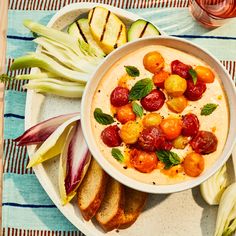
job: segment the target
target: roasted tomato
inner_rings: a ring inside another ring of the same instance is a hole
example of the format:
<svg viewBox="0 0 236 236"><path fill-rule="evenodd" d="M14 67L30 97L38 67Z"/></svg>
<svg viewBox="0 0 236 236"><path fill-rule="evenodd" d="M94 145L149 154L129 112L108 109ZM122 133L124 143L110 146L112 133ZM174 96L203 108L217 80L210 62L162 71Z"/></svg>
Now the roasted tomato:
<svg viewBox="0 0 236 236"><path fill-rule="evenodd" d="M135 149L132 149L130 153L130 163L133 167L139 171L144 173L148 173L154 170L157 166L158 161L157 158L156 154L153 152L147 152Z"/></svg>
<svg viewBox="0 0 236 236"><path fill-rule="evenodd" d="M143 59L143 64L145 68L145 69L154 74L155 73L157 73L164 68L164 59L160 53L156 51L153 51L146 54Z"/></svg>
<svg viewBox="0 0 236 236"><path fill-rule="evenodd" d="M182 96L170 98L168 100L166 103L169 109L174 112L179 113L181 113L187 106L188 102L186 98L182 95Z"/></svg>
<svg viewBox="0 0 236 236"><path fill-rule="evenodd" d="M193 137L198 133L200 125L199 121L197 116L191 113L184 115L183 120L182 118L183 124L182 131L182 135L190 137Z"/></svg>
<svg viewBox="0 0 236 236"><path fill-rule="evenodd" d="M132 105L130 102L129 104L119 107L116 110L116 116L117 120L123 124L124 124L129 121L134 121L136 118L136 116L134 112L133 113Z"/></svg>
<svg viewBox="0 0 236 236"><path fill-rule="evenodd" d="M191 74L190 76L189 71L192 67L189 65L187 65L178 60L173 60L171 64L171 68L172 74L175 74L181 76L181 77L186 79L191 78Z"/></svg>
<svg viewBox="0 0 236 236"><path fill-rule="evenodd" d="M147 113L149 114L145 115L142 121L142 122L145 128L146 127L157 126L161 123L162 119L161 115L158 113Z"/></svg>
<svg viewBox="0 0 236 236"><path fill-rule="evenodd" d="M200 175L204 169L204 159L200 154L193 152L191 153L189 153L184 159L183 164L184 170L186 174L192 177L196 177Z"/></svg>
<svg viewBox="0 0 236 236"><path fill-rule="evenodd" d="M121 127L120 136L124 143L128 144L132 144L136 142L138 139L142 130L142 125L140 123L133 121L129 121Z"/></svg>
<svg viewBox="0 0 236 236"><path fill-rule="evenodd" d="M109 126L102 131L101 136L102 139L104 143L105 144L109 147L113 147L120 146L120 145L122 141L119 134L120 129L119 128L117 125L111 125Z"/></svg>
<svg viewBox="0 0 236 236"><path fill-rule="evenodd" d="M164 87L167 93L172 96L175 97L181 96L186 90L187 86L187 84L186 80L178 75L170 75L165 81L164 83Z"/></svg>
<svg viewBox="0 0 236 236"><path fill-rule="evenodd" d="M160 128L158 127L156 127L152 126L154 127L150 127L143 129L143 130L140 136L139 135L138 144L139 146L142 150L149 151L161 150L166 140L164 135Z"/></svg>
<svg viewBox="0 0 236 236"><path fill-rule="evenodd" d="M179 136L175 139L173 140L173 144L174 148L179 149L184 149L187 145L189 142L188 137L186 137L181 135Z"/></svg>
<svg viewBox="0 0 236 236"><path fill-rule="evenodd" d="M195 137L190 141L190 144L194 151L201 154L208 154L213 152L216 151L217 147L217 145L218 141L216 136L212 132L206 131L199 131Z"/></svg>
<svg viewBox="0 0 236 236"><path fill-rule="evenodd" d="M161 128L163 132L168 140L172 140L176 138L181 134L182 126L182 120L177 118L173 118L169 117L170 118L163 119L160 125Z"/></svg>
<svg viewBox="0 0 236 236"><path fill-rule="evenodd" d="M129 94L129 90L126 88L118 86L118 87L115 88L112 92L110 96L110 101L113 106L118 107L123 106L127 104L128 104L129 100L128 98Z"/></svg>
<svg viewBox="0 0 236 236"><path fill-rule="evenodd" d="M155 85L156 86L160 88L164 88L164 82L169 76L170 74L166 71L162 70L159 72L154 74L153 78L153 82Z"/></svg>
<svg viewBox="0 0 236 236"><path fill-rule="evenodd" d="M188 100L195 101L200 99L205 91L206 91L206 84L200 81L196 81L198 82L194 85L193 81L191 80L187 80L187 88L184 94Z"/></svg>
<svg viewBox="0 0 236 236"><path fill-rule="evenodd" d="M214 81L215 76L213 72L208 68L203 66L197 66L195 69L195 70L197 74L197 79L200 81L207 83L213 83Z"/></svg>
<svg viewBox="0 0 236 236"><path fill-rule="evenodd" d="M155 89L156 90L152 90L148 95L141 99L141 104L145 110L150 111L156 111L160 109L163 105L165 101L165 96L163 92L159 90Z"/></svg>

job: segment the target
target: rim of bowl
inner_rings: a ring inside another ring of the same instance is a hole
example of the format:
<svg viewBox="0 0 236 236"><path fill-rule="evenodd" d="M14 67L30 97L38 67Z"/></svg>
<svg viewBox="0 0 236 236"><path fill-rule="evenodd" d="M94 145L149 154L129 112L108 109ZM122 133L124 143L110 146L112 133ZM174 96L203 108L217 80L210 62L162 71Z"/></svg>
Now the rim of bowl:
<svg viewBox="0 0 236 236"><path fill-rule="evenodd" d="M121 183L127 186L140 191L151 193L172 193L192 188L200 184L212 175L226 162L230 155L236 142L234 135L236 132L236 112L232 112L236 106L236 89L228 73L221 63L210 53L206 50L193 43L186 40L170 36L160 36L156 37L150 37L129 42L121 47L120 47L108 55L105 59L98 67L87 84L82 98L81 107L81 121L83 134L89 149L95 159L109 175ZM96 89L101 79L114 63L123 57L125 55L119 56L122 54L129 54L131 51L136 50L142 46L157 44L158 41L161 45L168 46L187 53L206 61L202 59L203 56L207 57L207 63L209 64L214 63L217 68L214 68L217 74L221 74L222 85L228 101L229 121L229 125L227 139L221 154L211 167L209 168L201 175L192 179L174 184L166 185L154 185L138 181L122 173L118 170L102 155L98 146L93 136L90 114L91 114L91 103ZM188 52L191 48L198 51L198 55L190 53ZM175 43L181 44L176 46ZM129 48L136 48L132 50Z"/></svg>

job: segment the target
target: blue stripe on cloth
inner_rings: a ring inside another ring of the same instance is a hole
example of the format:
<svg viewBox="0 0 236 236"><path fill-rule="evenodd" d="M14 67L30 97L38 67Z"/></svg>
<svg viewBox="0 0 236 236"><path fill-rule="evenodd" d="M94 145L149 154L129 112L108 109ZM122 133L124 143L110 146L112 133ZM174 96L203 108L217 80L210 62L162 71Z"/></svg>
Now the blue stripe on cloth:
<svg viewBox="0 0 236 236"><path fill-rule="evenodd" d="M54 205L44 205L28 204L22 204L10 202L6 202L1 204L3 205L1 206L9 206L13 207L28 208L56 208L56 206Z"/></svg>
<svg viewBox="0 0 236 236"><path fill-rule="evenodd" d="M6 174L6 172L3 176L3 193L2 202L6 204L2 206L3 216L3 227L20 228L24 228L42 230L77 230L60 212L54 205L38 181L35 175L28 175ZM8 204L13 203L15 204ZM35 207L40 206L42 207Z"/></svg>
<svg viewBox="0 0 236 236"><path fill-rule="evenodd" d="M24 116L25 112L25 108L26 94L25 92L18 92L10 90L5 91L5 99L4 112L6 116L4 120L4 138L7 139L13 139L21 135L24 131L24 123L22 120ZM10 115L10 114L14 114L15 115Z"/></svg>
<svg viewBox="0 0 236 236"><path fill-rule="evenodd" d="M23 116L11 113L5 113L4 115L5 119L7 117L12 117L20 119L24 119L26 117L24 116Z"/></svg>

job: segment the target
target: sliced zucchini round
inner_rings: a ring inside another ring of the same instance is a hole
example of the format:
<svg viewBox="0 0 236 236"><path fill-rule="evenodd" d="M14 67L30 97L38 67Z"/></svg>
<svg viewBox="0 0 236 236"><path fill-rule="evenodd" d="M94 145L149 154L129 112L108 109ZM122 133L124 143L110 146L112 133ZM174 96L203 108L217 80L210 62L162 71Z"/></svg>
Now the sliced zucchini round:
<svg viewBox="0 0 236 236"><path fill-rule="evenodd" d="M150 36L161 35L161 34L155 26L151 23L147 21L140 19L132 23L130 28L128 31L128 41L132 41L138 39L138 38L142 38Z"/></svg>

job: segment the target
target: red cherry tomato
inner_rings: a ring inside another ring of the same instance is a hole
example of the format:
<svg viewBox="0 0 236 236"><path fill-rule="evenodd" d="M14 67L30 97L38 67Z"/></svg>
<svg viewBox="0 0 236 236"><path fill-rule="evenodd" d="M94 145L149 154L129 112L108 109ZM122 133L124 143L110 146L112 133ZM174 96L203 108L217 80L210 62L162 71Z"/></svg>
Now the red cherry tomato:
<svg viewBox="0 0 236 236"><path fill-rule="evenodd" d="M134 112L133 111L132 106L130 103L124 106L118 107L116 110L116 116L117 120L123 124L124 124L129 121L134 121L136 118L136 116Z"/></svg>
<svg viewBox="0 0 236 236"><path fill-rule="evenodd" d="M194 151L201 154L208 154L213 152L217 149L217 145L218 141L216 136L211 132L207 131L199 131L197 135L190 141L190 144Z"/></svg>
<svg viewBox="0 0 236 236"><path fill-rule="evenodd" d="M105 144L109 147L113 147L120 146L120 145L122 141L119 134L120 129L119 128L117 125L113 125L109 126L102 131L101 136L102 139L104 143Z"/></svg>
<svg viewBox="0 0 236 236"><path fill-rule="evenodd" d="M186 79L191 78L191 74L190 76L189 71L192 67L189 65L187 65L178 60L175 60L171 62L171 68L172 74L176 74Z"/></svg>
<svg viewBox="0 0 236 236"><path fill-rule="evenodd" d="M183 118L182 120L183 122L182 131L182 135L190 137L193 137L198 133L200 124L199 123L198 117L196 115L189 113L190 114L186 114Z"/></svg>
<svg viewBox="0 0 236 236"><path fill-rule="evenodd" d="M161 146L160 150L170 151L172 149L173 145L171 141L166 140Z"/></svg>
<svg viewBox="0 0 236 236"><path fill-rule="evenodd" d="M128 104L129 100L128 98L129 94L129 90L126 88L118 86L118 87L115 88L112 92L110 96L110 101L113 106L118 107L123 106L127 104Z"/></svg>
<svg viewBox="0 0 236 236"><path fill-rule="evenodd" d="M134 168L143 173L149 173L154 170L157 166L158 161L157 158L156 154L153 152L145 152L140 150L134 149L130 151L130 163Z"/></svg>
<svg viewBox="0 0 236 236"><path fill-rule="evenodd" d="M138 144L141 149L146 151L150 151L161 150L166 140L164 135L160 128L158 127L152 126L154 127L148 127L144 129L140 135L138 140Z"/></svg>
<svg viewBox="0 0 236 236"><path fill-rule="evenodd" d="M202 96L202 95L206 90L206 84L200 81L196 81L198 82L194 85L193 81L190 79L191 80L187 80L187 88L184 94L188 100L194 101L199 100Z"/></svg>
<svg viewBox="0 0 236 236"><path fill-rule="evenodd" d="M162 70L159 72L154 74L153 77L153 81L155 85L156 86L160 88L164 88L164 83L165 79L169 77L170 74L166 71Z"/></svg>
<svg viewBox="0 0 236 236"><path fill-rule="evenodd" d="M163 92L159 90L155 89L156 90L152 90L148 95L141 99L141 104L145 110L150 111L156 111L160 109L163 105L165 101L165 96Z"/></svg>

